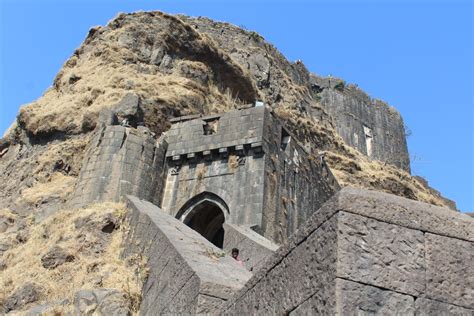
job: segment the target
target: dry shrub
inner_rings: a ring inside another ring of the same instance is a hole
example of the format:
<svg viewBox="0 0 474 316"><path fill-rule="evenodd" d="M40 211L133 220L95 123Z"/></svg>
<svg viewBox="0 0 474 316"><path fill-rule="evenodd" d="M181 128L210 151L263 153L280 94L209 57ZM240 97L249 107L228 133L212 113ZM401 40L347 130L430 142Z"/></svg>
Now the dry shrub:
<svg viewBox="0 0 474 316"><path fill-rule="evenodd" d="M42 202L44 198L50 197L52 196L61 198L63 200L72 193L76 179L75 177L65 175L56 171L51 177L48 181L36 183L33 187L22 190L21 195L21 199L30 205L35 206Z"/></svg>
<svg viewBox="0 0 474 316"><path fill-rule="evenodd" d="M204 164L200 164L197 169L196 172L196 177L198 180L199 181L203 179L207 173L208 169L206 165Z"/></svg>
<svg viewBox="0 0 474 316"><path fill-rule="evenodd" d="M237 169L239 165L238 156L236 155L230 154L228 160L228 166L229 170L233 172L233 171L237 170Z"/></svg>
<svg viewBox="0 0 474 316"><path fill-rule="evenodd" d="M42 290L41 299L39 303L67 299L72 303L74 294L80 289L106 288L117 289L127 293L134 307L138 308L143 279L146 275L137 275L134 267L130 267L126 261L120 258L122 251L122 243L127 230L123 222L126 212L125 205L116 203L101 203L79 210L63 210L39 224L33 224L30 228L30 235L27 241L7 251L3 256L3 261L6 265L6 269L0 272L0 303L19 287L28 282L33 282L41 286ZM72 262L67 262L53 269L44 269L40 258L54 246L59 246L75 257ZM110 234L102 233L100 223L109 216L115 218L119 228ZM77 222L82 220L92 224L78 226ZM142 267L144 262L134 262Z"/></svg>

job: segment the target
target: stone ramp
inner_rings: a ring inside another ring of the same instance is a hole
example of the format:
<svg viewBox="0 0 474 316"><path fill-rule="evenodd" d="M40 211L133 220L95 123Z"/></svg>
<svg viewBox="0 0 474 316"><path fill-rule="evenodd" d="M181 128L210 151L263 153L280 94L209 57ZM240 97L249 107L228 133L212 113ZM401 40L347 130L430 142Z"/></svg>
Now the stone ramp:
<svg viewBox="0 0 474 316"><path fill-rule="evenodd" d="M272 255L280 247L259 234L247 226L243 226L224 223L223 227L225 232L224 238L223 249L226 253L231 253L233 248L239 248L239 257L244 263L247 269L254 272L258 271L263 266L266 259Z"/></svg>
<svg viewBox="0 0 474 316"><path fill-rule="evenodd" d="M163 161L167 144L161 137L157 142L144 126L137 129L115 125L102 127L96 131L83 160L78 180L69 203L72 208L84 207L92 203L107 201L118 201L128 194L136 196L157 203L161 198L163 183L162 179L164 170Z"/></svg>
<svg viewBox="0 0 474 316"><path fill-rule="evenodd" d="M140 315L172 314L177 313L193 314L212 313L246 283L251 276L250 272L238 265L236 261L229 256L225 256L222 250L216 247L199 234L178 220L162 212L157 206L133 196L127 196L127 204L130 210L128 220L130 227L129 236L125 242L124 257L135 256L142 256L147 260L148 276L143 289Z"/></svg>
<svg viewBox="0 0 474 316"><path fill-rule="evenodd" d="M474 309L474 221L471 217L442 208L378 192L351 188L344 188L312 215L305 225L267 261L264 267L230 300L219 311L223 314L340 314L344 315L369 314L383 315L392 314L414 315L439 314L474 315Z"/></svg>

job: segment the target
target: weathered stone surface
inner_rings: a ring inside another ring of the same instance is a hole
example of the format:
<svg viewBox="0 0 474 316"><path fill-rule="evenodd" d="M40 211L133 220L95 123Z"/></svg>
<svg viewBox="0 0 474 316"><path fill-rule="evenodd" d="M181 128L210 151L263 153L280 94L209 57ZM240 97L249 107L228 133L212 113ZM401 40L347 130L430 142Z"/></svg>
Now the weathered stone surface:
<svg viewBox="0 0 474 316"><path fill-rule="evenodd" d="M14 218L0 215L0 233L2 233L6 232L9 228L13 226L15 221L14 222Z"/></svg>
<svg viewBox="0 0 474 316"><path fill-rule="evenodd" d="M118 201L127 194L132 194L157 203L161 200L163 185L163 161L167 145L162 137L156 142L147 129L136 129L119 126L105 126L96 131L94 138L88 148L79 177L70 201L71 207L82 207L91 203L105 201Z"/></svg>
<svg viewBox="0 0 474 316"><path fill-rule="evenodd" d="M340 315L415 315L414 297L390 291L338 278L336 280L336 303L335 314Z"/></svg>
<svg viewBox="0 0 474 316"><path fill-rule="evenodd" d="M275 262L267 261L267 265L254 276L239 293L232 298L222 310L231 314L244 313L262 313L277 314L290 312L317 293L318 298L328 303L320 308L320 312L325 314L330 312L330 306L334 306L334 283L337 255L336 251L337 243L337 217L333 217L324 223L299 246L288 251Z"/></svg>
<svg viewBox="0 0 474 316"><path fill-rule="evenodd" d="M386 193L349 187L345 187L332 197L333 208L336 209L369 217L389 223L409 228L430 232L435 234L458 238L469 241L474 241L474 220L470 217L464 214L453 211L449 209L407 199Z"/></svg>
<svg viewBox="0 0 474 316"><path fill-rule="evenodd" d="M474 243L457 239L425 233L426 257L426 293L427 297L440 301L462 306L469 308L474 309Z"/></svg>
<svg viewBox="0 0 474 316"><path fill-rule="evenodd" d="M102 110L99 114L99 126L102 128L109 126L118 124L117 118L113 112L112 110L107 108L107 109Z"/></svg>
<svg viewBox="0 0 474 316"><path fill-rule="evenodd" d="M305 225L301 228L267 260L265 264L234 297L221 308L221 313L236 314L243 312L305 315L322 314L356 315L363 314L415 314L415 299L427 298L434 301L420 301L416 308L419 313L435 313L437 305L441 311L472 315L472 256L474 252L471 241L430 233L427 229L470 239L472 219L445 209L432 207L422 203L416 203L377 192L346 188L339 192L310 217ZM398 219L394 214L395 210L401 213ZM415 211L423 212L420 217ZM443 220L453 220L446 224Z"/></svg>
<svg viewBox="0 0 474 316"><path fill-rule="evenodd" d="M426 266L424 252L424 235L421 231L409 229L395 225L386 223L362 216L344 212L337 213L338 221L338 247L337 276L356 281L417 296L425 291L425 274Z"/></svg>
<svg viewBox="0 0 474 316"><path fill-rule="evenodd" d="M227 254L231 253L232 249L235 248L239 249L239 257L244 263L246 267L249 271L256 271L263 266L265 259L273 254L278 248L278 246L257 233L249 227L245 227L229 224L224 224L224 242L223 249Z"/></svg>
<svg viewBox="0 0 474 316"><path fill-rule="evenodd" d="M15 292L5 299L4 305L6 312L13 310L20 309L26 305L33 302L39 300L40 296L40 287L33 283L26 283L15 290Z"/></svg>
<svg viewBox="0 0 474 316"><path fill-rule="evenodd" d="M41 260L43 267L49 269L53 269L60 265L61 265L67 262L71 262L74 260L74 256L70 254L59 246L56 246L50 249L49 249L47 253L42 256Z"/></svg>
<svg viewBox="0 0 474 316"><path fill-rule="evenodd" d="M405 134L405 126L402 118L396 110L380 100L373 99L360 89L353 85L346 86L342 80L331 77L323 78L312 74L309 79L312 85L313 96L319 99L322 107L334 118L337 132L344 140L348 144L371 158L393 164L400 168L410 171L410 164Z"/></svg>
<svg viewBox="0 0 474 316"><path fill-rule="evenodd" d="M53 305L51 304L42 304L33 307L26 312L25 315L28 316L38 316L46 314L46 313L49 309L53 308Z"/></svg>
<svg viewBox="0 0 474 316"><path fill-rule="evenodd" d="M130 303L125 293L119 291L114 289L95 289L91 290L82 290L77 292L74 297L74 308L76 313L80 315L129 315L131 314L129 309Z"/></svg>
<svg viewBox="0 0 474 316"><path fill-rule="evenodd" d="M25 313L26 316L37 316L53 314L54 307L63 306L71 303L68 299L64 299L62 300L58 300L53 302L49 302L34 306L27 311Z"/></svg>
<svg viewBox="0 0 474 316"><path fill-rule="evenodd" d="M178 313L214 312L219 300L224 301L231 297L251 277L250 273L199 234L178 220L162 212L157 206L132 196L128 196L128 205L131 210L129 217L130 233L125 245L124 256L130 256L138 253L148 259L147 266L149 270L148 279L144 285L141 309L141 314ZM204 296L210 296L216 299L205 299Z"/></svg>
<svg viewBox="0 0 474 316"><path fill-rule="evenodd" d="M416 315L424 316L435 315L452 315L461 316L474 315L474 309L469 309L454 305L424 298L418 298L415 302Z"/></svg>

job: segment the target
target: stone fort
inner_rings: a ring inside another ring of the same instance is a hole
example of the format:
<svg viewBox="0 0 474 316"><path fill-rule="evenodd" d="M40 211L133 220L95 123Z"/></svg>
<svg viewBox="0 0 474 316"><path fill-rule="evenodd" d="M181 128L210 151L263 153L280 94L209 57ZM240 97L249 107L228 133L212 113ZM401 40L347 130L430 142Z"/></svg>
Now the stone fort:
<svg viewBox="0 0 474 316"><path fill-rule="evenodd" d="M439 207L383 193L351 188L341 189L322 156L311 154L278 119L270 107L259 104L219 114L205 116L197 115L174 118L170 129L158 138L131 118L120 122L112 111L105 113L89 146L71 202L72 206L79 207L95 202L125 200L131 211L128 220L130 231L124 247L124 257L139 254L147 259L149 274L144 286L141 314L147 315L183 313L188 314L366 314L443 314L472 315L474 310L473 285L474 222L468 216ZM350 144L382 161L386 153L382 147L406 148L406 143L392 145L391 141L405 138L382 133L384 121L378 125L385 141L375 142L372 129L355 120L339 131ZM227 255L232 248L239 248L244 268ZM396 165L408 169L407 155L402 154Z"/></svg>

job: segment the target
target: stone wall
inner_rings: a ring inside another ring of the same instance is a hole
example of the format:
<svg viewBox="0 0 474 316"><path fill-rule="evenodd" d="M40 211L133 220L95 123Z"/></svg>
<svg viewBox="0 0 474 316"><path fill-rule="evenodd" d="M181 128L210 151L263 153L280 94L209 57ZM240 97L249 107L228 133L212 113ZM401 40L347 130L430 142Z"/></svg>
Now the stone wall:
<svg viewBox="0 0 474 316"><path fill-rule="evenodd" d="M94 202L107 201L118 201L127 194L132 194L156 203L160 202L163 186L163 162L167 144L162 139L157 143L145 127L137 129L119 126L107 126L99 129L90 144L85 156L79 177L70 203L74 207L81 207Z"/></svg>
<svg viewBox="0 0 474 316"><path fill-rule="evenodd" d="M221 250L216 247L199 234L176 219L162 212L157 206L132 196L127 196L127 203L129 210L127 222L130 228L128 237L124 243L123 258L135 258L135 261L145 260L148 273L147 278L143 287L140 315L183 314L203 314L215 312L220 305L228 299L245 284L251 275L248 271L229 256L224 255Z"/></svg>
<svg viewBox="0 0 474 316"><path fill-rule="evenodd" d="M224 114L190 120L190 121L177 121L167 133L168 150L166 155L167 159L167 173L165 189L162 206L163 210L174 216L178 215L186 203L193 197L206 192L214 194L221 198L227 206L226 222L244 225L260 225L263 205L263 155L261 150L262 128L264 107L229 112ZM213 130L205 133L204 125Z"/></svg>
<svg viewBox="0 0 474 316"><path fill-rule="evenodd" d="M168 150L166 155L168 169L162 208L171 215L179 217L187 202L199 194L211 193L216 195L224 201L227 210L225 223L247 226L257 226L257 231L268 239L278 243L284 242L309 216L315 210L339 189L337 182L324 162L319 158L310 156L298 143L294 137L288 134L269 108L263 106L226 112L225 114L206 117L187 117L176 119L175 123L167 134Z"/></svg>
<svg viewBox="0 0 474 316"><path fill-rule="evenodd" d="M239 249L239 258L244 264L248 271L256 272L264 266L265 260L272 255L279 247L250 228L252 227L227 224L223 224L225 233L223 244L223 249L226 253L231 254L233 248Z"/></svg>
<svg viewBox="0 0 474 316"><path fill-rule="evenodd" d="M241 145L249 145L253 143L261 142L262 138L263 116L265 110L264 106L231 111L225 113L202 117L198 115L175 118L171 120L173 124L171 128L167 133L168 151L166 155L168 157L183 158L187 155L192 154L204 153L210 151Z"/></svg>
<svg viewBox="0 0 474 316"><path fill-rule="evenodd" d="M398 111L380 100L372 99L364 92L353 85L346 86L342 80L335 78L323 78L312 75L311 80L313 95L320 100L321 105L332 117L337 131L347 144L373 159L387 162L410 172L410 162L407 147L404 122Z"/></svg>
<svg viewBox="0 0 474 316"><path fill-rule="evenodd" d="M474 221L471 217L442 208L378 192L349 188L344 188L320 208L296 234L269 259L266 264L220 311L229 314L241 314L247 312L296 314L338 314L349 315L368 314L385 315L389 314L418 315L439 314L470 315L474 314L474 267L472 263L474 251Z"/></svg>
<svg viewBox="0 0 474 316"><path fill-rule="evenodd" d="M311 155L305 151L296 138L287 131L279 122L272 112L266 110L265 114L263 138L263 149L265 153L265 164L264 207L261 233L267 238L277 243L283 243L326 201L340 188L329 168L321 157Z"/></svg>

